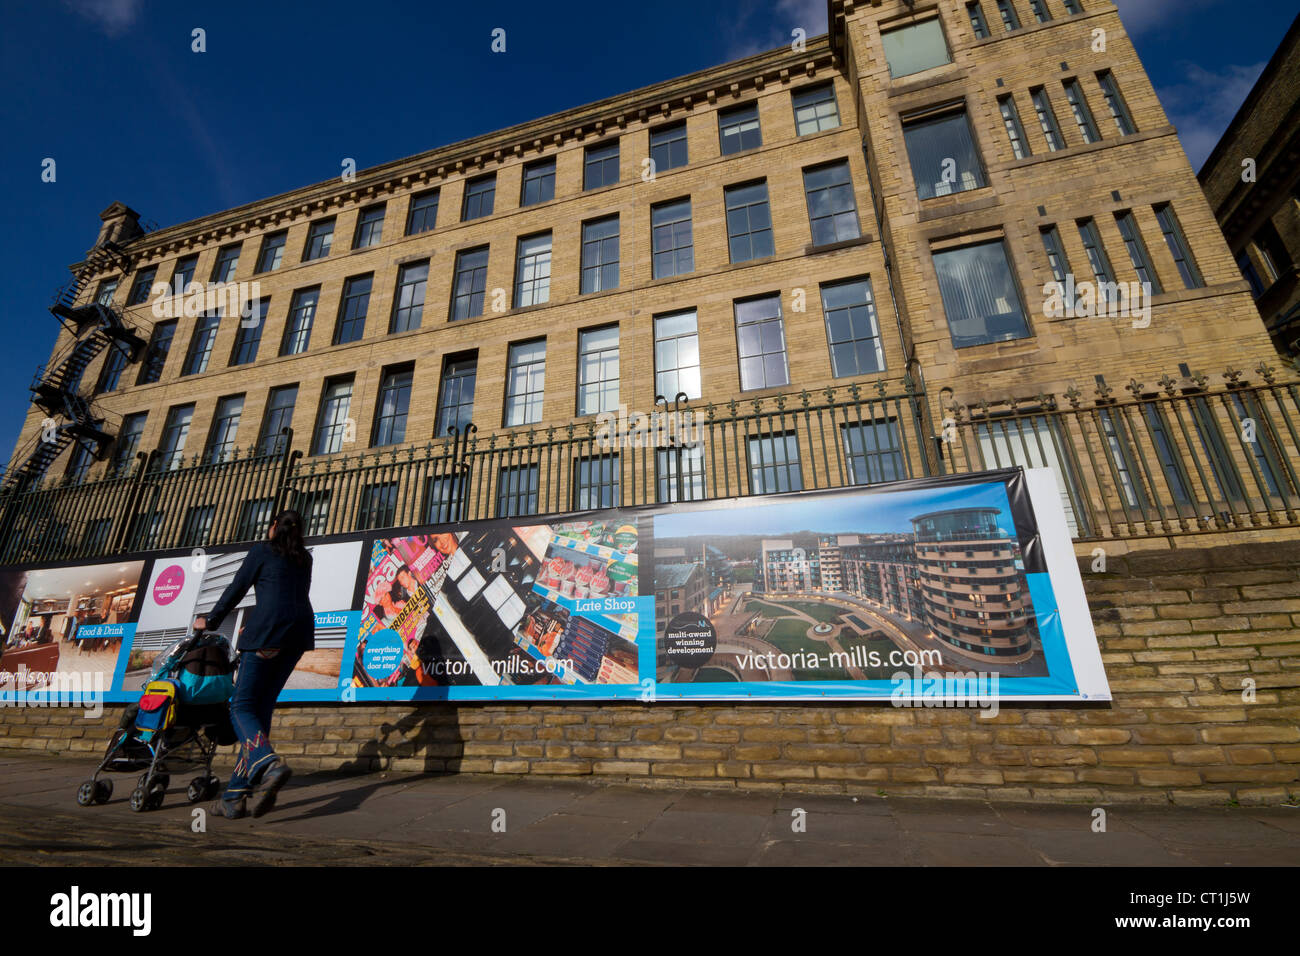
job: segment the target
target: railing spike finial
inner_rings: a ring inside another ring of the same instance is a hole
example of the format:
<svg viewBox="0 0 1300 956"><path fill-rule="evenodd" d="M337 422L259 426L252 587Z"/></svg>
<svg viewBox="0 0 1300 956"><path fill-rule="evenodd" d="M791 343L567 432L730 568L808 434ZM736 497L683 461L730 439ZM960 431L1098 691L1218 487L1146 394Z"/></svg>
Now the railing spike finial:
<svg viewBox="0 0 1300 956"><path fill-rule="evenodd" d="M1174 379L1166 372L1162 376L1157 383L1166 393L1168 396L1173 397L1177 391L1178 381Z"/></svg>
<svg viewBox="0 0 1300 956"><path fill-rule="evenodd" d="M886 383L883 379L879 379L873 384L880 398L885 398L888 392L888 388Z"/></svg>
<svg viewBox="0 0 1300 956"><path fill-rule="evenodd" d="M1275 383L1275 368L1268 365L1265 361L1261 360L1260 364L1253 369L1260 374L1266 384L1271 385Z"/></svg>
<svg viewBox="0 0 1300 956"><path fill-rule="evenodd" d="M799 398L803 408L806 409L810 406L811 397L806 388L801 390Z"/></svg>
<svg viewBox="0 0 1300 956"><path fill-rule="evenodd" d="M711 401L706 408L706 416L708 421L711 423L715 420L716 410L714 405Z"/></svg>
<svg viewBox="0 0 1300 956"><path fill-rule="evenodd" d="M909 367L905 372L902 380L902 384L905 394L912 395L916 393L916 381L912 375Z"/></svg>
<svg viewBox="0 0 1300 956"><path fill-rule="evenodd" d="M551 444L554 440L555 430L555 426L549 426L547 430L547 442Z"/></svg>
<svg viewBox="0 0 1300 956"><path fill-rule="evenodd" d="M1125 387L1136 399L1140 399L1144 389L1144 384L1137 381L1136 378L1131 378L1129 383Z"/></svg>
<svg viewBox="0 0 1300 956"><path fill-rule="evenodd" d="M1037 395L1035 400L1040 408L1044 410L1054 410L1056 405L1054 396L1041 392Z"/></svg>
<svg viewBox="0 0 1300 956"><path fill-rule="evenodd" d="M1097 376L1096 392L1099 402L1103 402L1108 400L1113 388L1107 384L1102 376Z"/></svg>
<svg viewBox="0 0 1300 956"><path fill-rule="evenodd" d="M754 410L754 414L758 415L762 413L762 398L755 397L751 402Z"/></svg>
<svg viewBox="0 0 1300 956"><path fill-rule="evenodd" d="M847 389L850 395L855 402L860 400L861 386L855 382L849 385Z"/></svg>
<svg viewBox="0 0 1300 956"><path fill-rule="evenodd" d="M1244 383L1238 382L1243 373L1240 369L1234 369L1231 365L1224 371L1223 375L1229 388L1236 388L1241 387Z"/></svg>
<svg viewBox="0 0 1300 956"><path fill-rule="evenodd" d="M787 396L784 394L780 394L775 397L775 401L777 406L778 411L784 411L787 401Z"/></svg>
<svg viewBox="0 0 1300 956"><path fill-rule="evenodd" d="M726 404L730 414L733 419L736 417L738 410L738 403L734 397Z"/></svg>
<svg viewBox="0 0 1300 956"><path fill-rule="evenodd" d="M1208 384L1209 380L1207 376L1203 373L1198 371L1189 377L1198 389L1204 390Z"/></svg>
<svg viewBox="0 0 1300 956"><path fill-rule="evenodd" d="M834 402L834 388L829 386L828 386L823 389L823 393L825 394L827 403L830 404Z"/></svg>

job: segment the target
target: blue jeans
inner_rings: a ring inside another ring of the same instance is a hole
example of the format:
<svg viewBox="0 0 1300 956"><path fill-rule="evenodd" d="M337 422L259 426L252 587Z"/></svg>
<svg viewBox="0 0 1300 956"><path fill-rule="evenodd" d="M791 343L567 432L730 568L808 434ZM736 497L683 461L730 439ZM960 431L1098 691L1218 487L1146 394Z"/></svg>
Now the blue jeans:
<svg viewBox="0 0 1300 956"><path fill-rule="evenodd" d="M240 754L223 799L233 801L245 796L276 757L268 739L272 714L278 697L304 651L281 648L241 651L237 676L230 704L231 720L240 742Z"/></svg>

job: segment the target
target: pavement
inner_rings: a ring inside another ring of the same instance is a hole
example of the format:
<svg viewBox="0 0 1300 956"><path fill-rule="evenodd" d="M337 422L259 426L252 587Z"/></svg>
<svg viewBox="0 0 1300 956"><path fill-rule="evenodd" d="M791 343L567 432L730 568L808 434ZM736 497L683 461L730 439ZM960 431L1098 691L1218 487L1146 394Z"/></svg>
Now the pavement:
<svg viewBox="0 0 1300 956"><path fill-rule="evenodd" d="M208 813L199 818L183 793L190 774L176 774L162 809L134 814L126 803L136 775L112 775L115 791L109 804L78 808L74 792L95 768L93 759L29 754L0 750L0 864L94 866L217 865L721 865L734 866L831 865L871 866L996 865L1224 866L1300 865L1300 807L1202 808L1118 805L1106 807L1105 832L1095 832L1093 805L1010 804L894 796L862 796L639 787L588 781L478 775L297 773L282 792L275 810L259 819L228 820Z"/></svg>

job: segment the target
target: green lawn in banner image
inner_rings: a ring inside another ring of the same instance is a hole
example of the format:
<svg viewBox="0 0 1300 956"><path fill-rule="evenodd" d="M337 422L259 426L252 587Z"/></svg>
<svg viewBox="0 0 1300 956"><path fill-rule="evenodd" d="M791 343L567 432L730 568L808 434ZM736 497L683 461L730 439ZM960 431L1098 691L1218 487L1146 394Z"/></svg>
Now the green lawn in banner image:
<svg viewBox="0 0 1300 956"><path fill-rule="evenodd" d="M756 580L756 573L754 567L736 567L734 570L735 580L737 584L752 583Z"/></svg>
<svg viewBox="0 0 1300 956"><path fill-rule="evenodd" d="M834 623L845 609L829 605L806 601L789 601L784 603L789 607L806 614L818 621L828 623Z"/></svg>
<svg viewBox="0 0 1300 956"><path fill-rule="evenodd" d="M737 678L727 671L720 668L707 667L700 670L695 678L696 682L704 682L708 683L719 682L737 682Z"/></svg>
<svg viewBox="0 0 1300 956"><path fill-rule="evenodd" d="M875 651L882 661L881 666L865 668L870 679L889 679L893 673L902 667L889 664L889 654L897 650L896 645L887 638L873 638L869 636L862 636L849 632L840 634L838 641L847 653L855 647L864 646L868 652Z"/></svg>
<svg viewBox="0 0 1300 956"><path fill-rule="evenodd" d="M783 618L776 621L771 631L764 639L784 652L792 654L801 650L809 654L816 653L824 661L831 652L830 647L824 643L807 638L806 634L809 624L801 619ZM843 668L825 666L815 669L795 670L794 675L797 680L850 680L850 676Z"/></svg>

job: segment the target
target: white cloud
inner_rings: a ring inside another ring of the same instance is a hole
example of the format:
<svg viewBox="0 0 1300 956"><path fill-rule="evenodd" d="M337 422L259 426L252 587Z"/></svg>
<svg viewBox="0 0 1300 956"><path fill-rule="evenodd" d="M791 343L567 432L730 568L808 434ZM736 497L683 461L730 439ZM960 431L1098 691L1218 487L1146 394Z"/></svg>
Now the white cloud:
<svg viewBox="0 0 1300 956"><path fill-rule="evenodd" d="M1194 169L1199 169L1209 155L1253 87L1266 64L1261 62L1249 65L1228 65L1218 71L1212 71L1191 63L1182 64L1183 81L1156 90L1171 121L1178 129L1183 146Z"/></svg>
<svg viewBox="0 0 1300 956"><path fill-rule="evenodd" d="M743 4L729 15L735 25L727 55L728 59L739 59L793 43L793 31L797 28L803 30L807 39L827 32L827 0L776 0L774 7L766 2L751 1Z"/></svg>
<svg viewBox="0 0 1300 956"><path fill-rule="evenodd" d="M1127 32L1134 36L1142 34L1176 19L1188 17L1195 9L1222 3L1224 0L1116 0L1116 5L1121 19Z"/></svg>
<svg viewBox="0 0 1300 956"><path fill-rule="evenodd" d="M115 37L123 33L132 26L139 17L143 8L143 0L64 0L68 7L95 24L109 37Z"/></svg>

